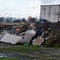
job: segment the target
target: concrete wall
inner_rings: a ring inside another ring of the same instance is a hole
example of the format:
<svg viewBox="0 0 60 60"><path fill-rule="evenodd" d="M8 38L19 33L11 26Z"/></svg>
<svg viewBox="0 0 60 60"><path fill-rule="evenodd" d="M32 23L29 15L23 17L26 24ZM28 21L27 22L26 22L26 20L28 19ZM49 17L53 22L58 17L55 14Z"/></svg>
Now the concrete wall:
<svg viewBox="0 0 60 60"><path fill-rule="evenodd" d="M60 5L41 5L41 7L40 18L49 20L49 21L53 22L57 22L59 20L60 22Z"/></svg>

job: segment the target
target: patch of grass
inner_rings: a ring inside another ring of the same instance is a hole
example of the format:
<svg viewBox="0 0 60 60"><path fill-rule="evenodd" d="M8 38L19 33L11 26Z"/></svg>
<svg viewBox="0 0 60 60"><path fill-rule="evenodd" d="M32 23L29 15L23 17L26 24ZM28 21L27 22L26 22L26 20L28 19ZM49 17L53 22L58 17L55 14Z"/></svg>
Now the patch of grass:
<svg viewBox="0 0 60 60"><path fill-rule="evenodd" d="M39 49L39 47L37 46L28 46L16 45L18 46L14 46L6 48L2 48L1 47L0 52L6 51L10 51L23 52L32 52L40 50Z"/></svg>
<svg viewBox="0 0 60 60"><path fill-rule="evenodd" d="M11 52L11 51L14 51L20 54L19 54L27 57L32 59L33 58L34 59L35 58L35 59L42 59L42 60L56 60L56 59L48 59L46 56L44 56L44 54L42 53L42 50L43 48L46 48L42 46L41 48L40 46L31 46L31 45L25 46L25 45L14 45L6 48L2 48L0 49L0 52L9 52L10 51ZM38 52L38 51L41 52L41 54L32 54L33 52ZM9 58L6 58L6 60L8 60ZM10 59L10 60L14 60L14 59ZM1 58L0 60L2 60ZM30 52L31 52L31 53ZM16 60L16 59L15 59ZM17 60L18 60L18 59ZM57 60L58 60L58 59Z"/></svg>
<svg viewBox="0 0 60 60"><path fill-rule="evenodd" d="M47 59L50 60L58 60L56 59Z"/></svg>
<svg viewBox="0 0 60 60"><path fill-rule="evenodd" d="M0 60L18 60L20 59L14 58L0 58Z"/></svg>

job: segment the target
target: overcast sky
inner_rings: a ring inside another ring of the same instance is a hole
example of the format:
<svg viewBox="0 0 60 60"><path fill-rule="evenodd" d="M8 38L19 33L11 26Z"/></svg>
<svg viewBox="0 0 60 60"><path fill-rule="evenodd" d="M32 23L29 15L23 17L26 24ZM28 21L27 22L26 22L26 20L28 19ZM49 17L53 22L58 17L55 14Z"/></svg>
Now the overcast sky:
<svg viewBox="0 0 60 60"><path fill-rule="evenodd" d="M15 17L25 17L32 16L39 17L40 13L40 4L43 4L41 3L45 4L58 3L59 3L60 0L0 0L0 16L3 16L8 17L6 16Z"/></svg>

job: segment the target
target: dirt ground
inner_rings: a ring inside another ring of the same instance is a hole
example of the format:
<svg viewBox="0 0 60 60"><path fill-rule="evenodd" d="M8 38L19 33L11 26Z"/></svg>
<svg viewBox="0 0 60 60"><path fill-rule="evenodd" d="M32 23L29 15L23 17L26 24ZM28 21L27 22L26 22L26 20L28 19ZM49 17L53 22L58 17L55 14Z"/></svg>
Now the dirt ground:
<svg viewBox="0 0 60 60"><path fill-rule="evenodd" d="M49 47L47 48L47 47L39 47L39 50L38 51L29 51L26 49L27 50L26 52L24 52L22 53L22 52L13 51L13 50L10 51L10 50L6 51L3 50L3 52L0 51L0 57L18 58L19 60L60 60L60 48L51 48ZM4 44L4 43L3 44L2 43L0 43L0 49L3 49L3 48L6 49L10 47L14 47L15 46L16 47L16 45ZM28 52L27 51L28 51Z"/></svg>

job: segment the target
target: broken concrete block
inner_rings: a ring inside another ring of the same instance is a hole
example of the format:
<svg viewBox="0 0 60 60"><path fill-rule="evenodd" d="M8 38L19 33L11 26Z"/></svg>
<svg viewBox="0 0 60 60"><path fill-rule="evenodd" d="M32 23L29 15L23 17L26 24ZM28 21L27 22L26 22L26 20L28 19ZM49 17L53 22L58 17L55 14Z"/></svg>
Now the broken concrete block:
<svg viewBox="0 0 60 60"><path fill-rule="evenodd" d="M7 43L14 44L18 43L22 38L21 36L14 35L7 33L6 33L2 39L0 41L3 42Z"/></svg>
<svg viewBox="0 0 60 60"><path fill-rule="evenodd" d="M32 45L40 45L44 42L43 38L39 37L38 38L33 40Z"/></svg>
<svg viewBox="0 0 60 60"><path fill-rule="evenodd" d="M20 43L29 44L33 36L35 36L36 32L33 30L30 30L26 31L24 35L23 34L21 41L20 39Z"/></svg>

